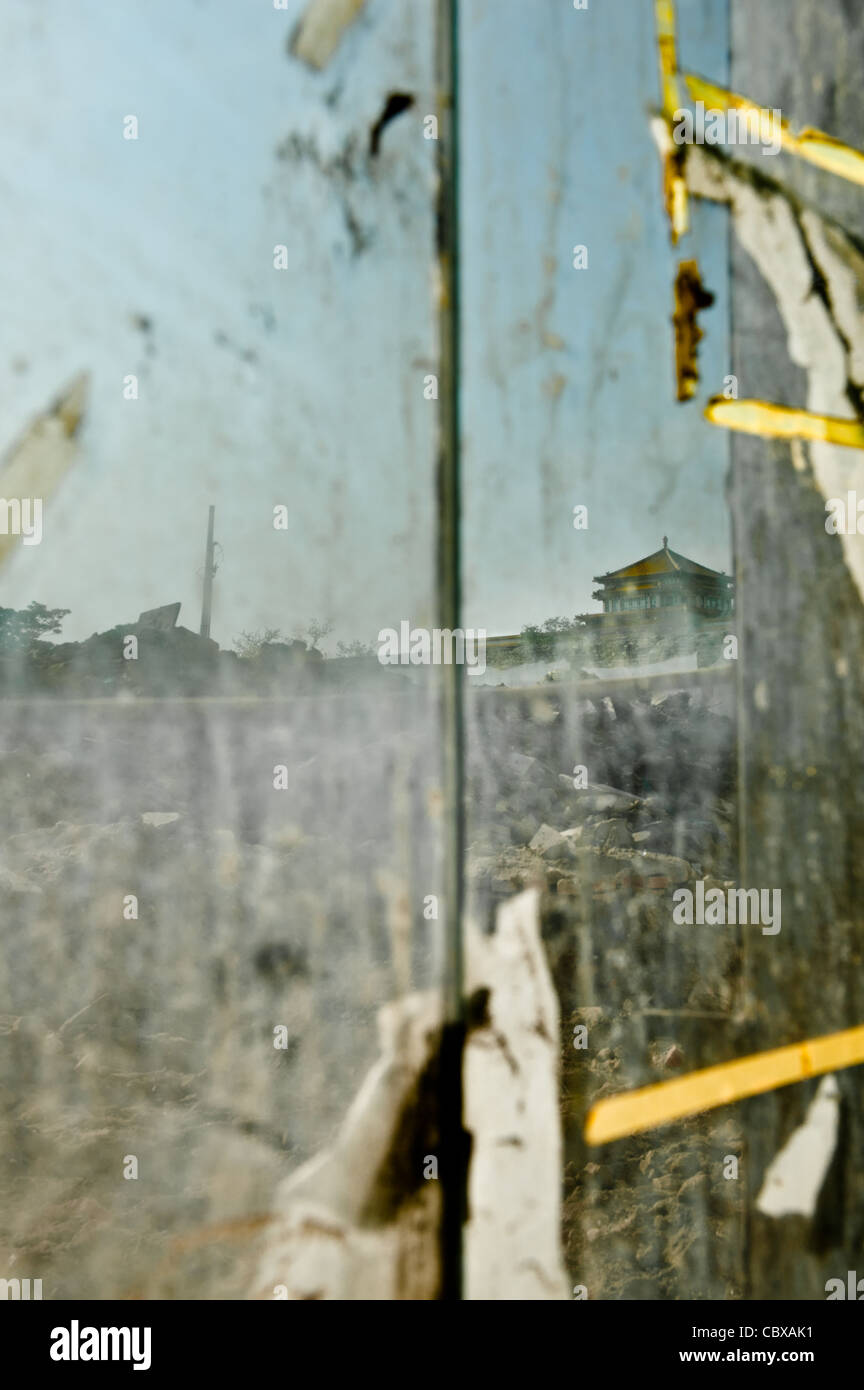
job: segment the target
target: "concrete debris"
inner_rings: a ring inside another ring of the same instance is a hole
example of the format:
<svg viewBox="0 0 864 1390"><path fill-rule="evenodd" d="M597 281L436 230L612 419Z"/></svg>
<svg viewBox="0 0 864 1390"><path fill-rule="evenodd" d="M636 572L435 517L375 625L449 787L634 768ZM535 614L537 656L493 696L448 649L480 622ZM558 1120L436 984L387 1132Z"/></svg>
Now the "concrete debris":
<svg viewBox="0 0 864 1390"><path fill-rule="evenodd" d="M567 841L561 833L548 825L542 824L528 845L530 850L547 858L552 859L569 855L569 846Z"/></svg>
<svg viewBox="0 0 864 1390"><path fill-rule="evenodd" d="M639 803L632 795L614 788L589 783L580 793L578 803L586 814L606 813L624 813L634 810ZM559 784L572 790L574 785L573 778L565 774L559 774Z"/></svg>
<svg viewBox="0 0 864 1390"><path fill-rule="evenodd" d="M0 672L10 693L23 686L46 693L89 695L112 695L122 691L150 696L171 694L200 695L211 693L217 682L219 648L216 642L180 626L162 627L146 623L130 623L96 634L82 642L51 643L39 642L33 644L25 662L1 664ZM129 638L135 638L136 648L130 647Z"/></svg>
<svg viewBox="0 0 864 1390"><path fill-rule="evenodd" d="M54 642L36 639L22 648L0 647L0 695L140 696L277 695L348 689L354 692L385 683L400 684L405 678L382 667L374 655L325 660L321 652L301 641L263 643L253 657L242 658L234 651L221 651L216 642L177 624L180 602L141 612L137 621L116 626L80 642Z"/></svg>
<svg viewBox="0 0 864 1390"><path fill-rule="evenodd" d="M138 616L138 627L152 628L162 630L169 630L175 628L181 607L180 601L145 611Z"/></svg>
<svg viewBox="0 0 864 1390"><path fill-rule="evenodd" d="M621 819L610 818L596 821L585 830L584 837L584 844L607 850L626 848L632 846L633 838L625 823Z"/></svg>

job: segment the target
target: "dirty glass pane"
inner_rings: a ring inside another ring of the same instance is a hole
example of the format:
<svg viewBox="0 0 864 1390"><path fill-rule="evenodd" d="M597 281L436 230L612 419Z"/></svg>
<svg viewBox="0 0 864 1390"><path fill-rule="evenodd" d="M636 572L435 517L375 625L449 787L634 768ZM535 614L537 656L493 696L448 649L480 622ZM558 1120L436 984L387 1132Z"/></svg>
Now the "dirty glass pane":
<svg viewBox="0 0 864 1390"><path fill-rule="evenodd" d="M737 933L674 924L672 892L682 886L726 884L735 878L734 661L728 659L735 630L730 525L724 490L729 440L701 418L705 401L720 389L729 368L727 234L724 210L693 204L691 234L673 248L663 202L662 169L649 124L661 95L653 5L524 5L504 2L466 5L464 16L464 313L466 622L488 629L486 675L468 680L469 774L467 870L473 921L490 933L497 913L519 891L539 889L538 923L555 997L553 1010L538 987L528 1006L546 1046L522 1055L531 1075L501 1069L518 1117L499 1119L520 1142L506 1165L483 1174L488 1190L522 1200L526 1257L514 1286L502 1274L498 1297L620 1299L724 1298L741 1296L742 1183L724 1180L724 1156L742 1157L740 1114L721 1110L679 1126L588 1149L583 1134L587 1109L602 1097L696 1069L731 1054L729 1027L740 963ZM727 81L728 22L726 2L679 5L679 45L692 69ZM681 314L696 304L702 329L690 401L679 404L674 325L676 277ZM561 1204L548 1149L560 1137L564 1149ZM558 1074L558 1105L527 1101ZM492 999L498 1037L509 1032ZM513 1037L527 1025L513 1014Z"/></svg>
<svg viewBox="0 0 864 1390"><path fill-rule="evenodd" d="M498 1234L512 1257L490 1270L466 1233L470 1296L612 1300L860 1300L862 1025L861 1002L861 519L863 234L860 63L864 34L860 5L702 0L523 6L501 2L464 7L465 621L488 629L486 675L468 678L468 963L497 982L468 1018L466 1113L485 1126L487 1163L471 1166L472 1211L507 1210ZM483 1108L476 1079L494 1077L498 1101Z"/></svg>
<svg viewBox="0 0 864 1390"><path fill-rule="evenodd" d="M857 1298L862 1212L861 924L864 566L856 487L864 436L861 16L851 0L434 0L155 0L145 7L8 3L0 16L0 160L8 215L0 226L0 786L0 886L0 1294L10 1299L655 1301Z"/></svg>
<svg viewBox="0 0 864 1390"><path fill-rule="evenodd" d="M435 672L378 662L380 630L434 622L436 410L427 379L435 372L434 143L424 138L423 117L433 109L433 19L426 5L374 7L341 36L300 24L303 7L163 0L141 7L82 3L44 8L13 0L0 17L5 205L0 241L3 493L22 502L3 536L0 689L4 926L0 970L0 1275L40 1282L42 1298L153 1299L393 1297L408 1202L412 1236L427 1252L412 1265L412 1297L433 1297L437 1287L434 1111L400 1170L385 1161L410 1078L384 1070L365 1097L378 1131L344 1129L347 1109L377 1058L421 1053L434 1022L440 963L440 749ZM348 1254L338 1268L325 1258L335 1230Z"/></svg>

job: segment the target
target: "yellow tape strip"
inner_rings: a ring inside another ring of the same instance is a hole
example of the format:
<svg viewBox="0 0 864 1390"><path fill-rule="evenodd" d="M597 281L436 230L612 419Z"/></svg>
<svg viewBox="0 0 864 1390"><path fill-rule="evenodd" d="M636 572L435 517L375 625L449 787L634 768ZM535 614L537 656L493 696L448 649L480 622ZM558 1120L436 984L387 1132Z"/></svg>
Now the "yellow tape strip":
<svg viewBox="0 0 864 1390"><path fill-rule="evenodd" d="M655 0L655 14L659 54L663 115L671 121L676 110L680 108L676 37L676 17L674 0Z"/></svg>
<svg viewBox="0 0 864 1390"><path fill-rule="evenodd" d="M860 421L824 415L756 400L729 400L721 396L712 398L705 407L704 416L710 423L730 430L770 437L789 439L802 439L860 449L864 448L864 424Z"/></svg>
<svg viewBox="0 0 864 1390"><path fill-rule="evenodd" d="M853 183L864 185L864 153L837 140L824 132L808 127L796 134L786 120L775 121L771 110L758 106L745 97L715 85L696 75L687 73L682 75L691 99L702 100L707 108L727 110L734 108L758 120L758 130L773 131L780 140L782 149Z"/></svg>
<svg viewBox="0 0 864 1390"><path fill-rule="evenodd" d="M677 59L676 34L676 16L674 0L655 0L655 11L662 99L662 110L669 132L669 148L664 157L664 202L670 225L673 246L690 228L687 186L683 174L684 151L672 144L671 132L674 114L682 105Z"/></svg>
<svg viewBox="0 0 864 1390"><path fill-rule="evenodd" d="M864 1062L864 1025L851 1029L762 1053L695 1072L689 1075L602 1100L591 1109L586 1121L585 1138L589 1144L598 1145L808 1078Z"/></svg>

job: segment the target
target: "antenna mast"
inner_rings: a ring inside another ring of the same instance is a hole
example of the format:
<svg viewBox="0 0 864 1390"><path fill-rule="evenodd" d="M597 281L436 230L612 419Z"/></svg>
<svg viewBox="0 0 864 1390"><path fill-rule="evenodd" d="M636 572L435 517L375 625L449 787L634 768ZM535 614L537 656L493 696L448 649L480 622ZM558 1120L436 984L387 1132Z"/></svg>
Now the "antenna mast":
<svg viewBox="0 0 864 1390"><path fill-rule="evenodd" d="M214 563L215 544L213 539L214 529L215 506L209 506L207 537L205 551L204 576L200 636L210 638L213 580L216 570Z"/></svg>

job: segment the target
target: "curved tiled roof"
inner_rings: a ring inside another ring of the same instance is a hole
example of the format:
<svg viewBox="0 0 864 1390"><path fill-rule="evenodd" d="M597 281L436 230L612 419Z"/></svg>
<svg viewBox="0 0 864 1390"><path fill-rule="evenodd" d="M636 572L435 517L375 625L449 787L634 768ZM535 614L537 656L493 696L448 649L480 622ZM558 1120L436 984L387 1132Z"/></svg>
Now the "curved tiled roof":
<svg viewBox="0 0 864 1390"><path fill-rule="evenodd" d="M660 550L632 564L602 575L593 576L595 581L602 584L611 579L619 579L677 572L723 579L729 578L720 572L699 564L664 545Z"/></svg>

